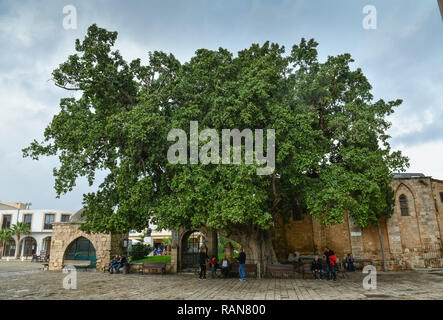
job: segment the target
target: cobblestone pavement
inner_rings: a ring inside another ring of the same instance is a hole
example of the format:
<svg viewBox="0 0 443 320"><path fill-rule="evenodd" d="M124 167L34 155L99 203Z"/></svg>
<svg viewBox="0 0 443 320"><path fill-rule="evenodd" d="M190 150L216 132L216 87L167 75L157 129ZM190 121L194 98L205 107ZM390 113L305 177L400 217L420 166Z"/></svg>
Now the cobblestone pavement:
<svg viewBox="0 0 443 320"><path fill-rule="evenodd" d="M363 289L362 282L364 275L359 272L351 273L349 279L340 279L336 282L323 280L304 279L249 279L244 282L234 278L226 279L209 279L205 281L198 280L196 276L187 274L173 275L106 274L95 271L77 271L77 289L68 290L63 288L64 273L38 270L42 265L23 262L0 262L0 299L83 299L87 300L100 299L181 299L232 299L236 300L249 299L289 299L293 300L304 299L434 299L443 300L443 274L433 274L417 272L402 272L378 273L376 290L367 291Z"/></svg>

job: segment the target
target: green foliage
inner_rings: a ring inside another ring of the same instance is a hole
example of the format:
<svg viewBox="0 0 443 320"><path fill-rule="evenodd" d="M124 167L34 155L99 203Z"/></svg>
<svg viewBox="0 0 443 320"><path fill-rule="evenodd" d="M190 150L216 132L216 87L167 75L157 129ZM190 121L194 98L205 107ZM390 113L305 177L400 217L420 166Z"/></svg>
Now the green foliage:
<svg viewBox="0 0 443 320"><path fill-rule="evenodd" d="M145 257L153 251L153 249L150 245L141 243L140 242L133 245L132 246L130 253L131 261L134 260L139 260Z"/></svg>
<svg viewBox="0 0 443 320"><path fill-rule="evenodd" d="M22 235L26 235L30 233L30 228L29 224L27 224L20 222L15 223L17 224L12 225L11 230L12 235L15 235L19 237Z"/></svg>
<svg viewBox="0 0 443 320"><path fill-rule="evenodd" d="M235 241L225 237L223 235L219 234L218 235L218 250L219 252L223 252L224 249L227 244L230 243L233 247L233 248L238 250L241 246L240 244Z"/></svg>
<svg viewBox="0 0 443 320"><path fill-rule="evenodd" d="M163 239L163 243L165 246L172 245L172 238L170 237Z"/></svg>
<svg viewBox="0 0 443 320"><path fill-rule="evenodd" d="M318 61L317 42L303 40L287 54L284 47L274 43L254 44L235 55L225 49L211 50L199 49L189 61L182 64L173 55L157 51L149 54L149 65L143 65L139 59L127 63L118 51L111 51L118 34L92 25L83 41L76 40L76 52L52 73L55 86L81 93L78 98L71 97L60 100L60 109L44 132L44 142L33 141L22 153L36 160L41 156L58 156L61 166L54 169L55 189L58 195L71 191L79 177L84 176L93 184L97 170L105 170L107 176L96 192L86 194L83 201L86 208L86 223L82 225L82 230L98 232L124 232L148 227L150 220L162 228L197 228L203 225L229 233L270 229L277 213L285 215L296 201L303 204L312 216L327 225L343 222L343 213L348 212L359 226L366 226L382 214L389 214L389 200L386 191L392 180L392 172L404 170L409 161L399 153L391 150L386 132L390 125L386 118L402 101L373 100L370 84L360 69L351 70L352 57L348 54L330 56L323 62ZM273 176L256 175L256 165L172 165L167 162L167 150L172 143L167 141L168 130L180 128L189 133L189 121L199 121L199 129L213 128L219 131L224 128L276 129L276 170Z"/></svg>
<svg viewBox="0 0 443 320"><path fill-rule="evenodd" d="M2 246L4 242L13 239L13 234L11 229L10 228L6 228L4 229L0 229L0 243Z"/></svg>
<svg viewBox="0 0 443 320"><path fill-rule="evenodd" d="M154 256L149 256L136 260L132 260L130 261L134 263L147 262L159 262L170 263L171 261L171 256L169 255L158 255Z"/></svg>

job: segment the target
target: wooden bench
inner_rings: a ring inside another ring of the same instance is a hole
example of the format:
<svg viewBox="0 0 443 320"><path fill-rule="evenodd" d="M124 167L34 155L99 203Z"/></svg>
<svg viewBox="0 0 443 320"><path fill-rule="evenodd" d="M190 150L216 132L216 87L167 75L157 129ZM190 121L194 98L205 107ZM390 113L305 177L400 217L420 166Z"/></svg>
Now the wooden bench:
<svg viewBox="0 0 443 320"><path fill-rule="evenodd" d="M245 264L245 265L244 269L246 274L249 274L254 273L254 276L257 277L257 264ZM239 263L233 263L232 265L231 263L229 274L238 274Z"/></svg>
<svg viewBox="0 0 443 320"><path fill-rule="evenodd" d="M83 269L86 271L91 265L91 261L89 260L65 260L63 266L64 267L69 266L73 266L77 269Z"/></svg>
<svg viewBox="0 0 443 320"><path fill-rule="evenodd" d="M294 269L294 265L292 264L268 264L266 268L266 274L269 275L273 276L277 274L281 275L284 274L291 275L295 277L296 273Z"/></svg>
<svg viewBox="0 0 443 320"><path fill-rule="evenodd" d="M139 269L139 273L144 274L145 270L145 269L150 270L156 270L157 272L160 271L162 275L166 273L166 263L160 262L144 262L140 265Z"/></svg>

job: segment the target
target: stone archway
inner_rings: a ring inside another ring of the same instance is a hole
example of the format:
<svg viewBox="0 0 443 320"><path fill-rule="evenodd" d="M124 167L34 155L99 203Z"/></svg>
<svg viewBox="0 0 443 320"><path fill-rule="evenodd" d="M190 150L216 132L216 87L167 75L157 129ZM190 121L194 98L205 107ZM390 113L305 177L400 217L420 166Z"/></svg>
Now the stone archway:
<svg viewBox="0 0 443 320"><path fill-rule="evenodd" d="M189 229L181 228L178 230L172 230L173 236L172 240L171 259L171 271L176 272L184 271L198 267L199 262L198 257L199 248L204 247L208 256L217 256L218 251L217 244L217 233L209 228L203 227L196 229Z"/></svg>
<svg viewBox="0 0 443 320"><path fill-rule="evenodd" d="M123 241L126 235L122 234L111 234L93 233L89 234L80 230L81 222L69 221L71 222L58 222L53 224L53 231L51 239L51 250L49 266L49 270L61 270L64 265L67 251L70 245L78 239L82 237L88 240L94 248L95 252L96 263L95 265L97 270L100 270L110 262L112 256L116 254L124 254Z"/></svg>
<svg viewBox="0 0 443 320"><path fill-rule="evenodd" d="M183 249L180 251L181 259L181 270L191 269L195 268L199 266L199 253L201 248L204 248L207 253L207 249L205 242L205 238L206 238L205 234L197 230L191 230L183 233L180 243L180 247Z"/></svg>
<svg viewBox="0 0 443 320"><path fill-rule="evenodd" d="M80 260L87 261L87 260L91 261L91 268L95 268L97 260L95 247L90 240L85 237L81 236L70 243L67 247L64 254L64 261L71 260Z"/></svg>

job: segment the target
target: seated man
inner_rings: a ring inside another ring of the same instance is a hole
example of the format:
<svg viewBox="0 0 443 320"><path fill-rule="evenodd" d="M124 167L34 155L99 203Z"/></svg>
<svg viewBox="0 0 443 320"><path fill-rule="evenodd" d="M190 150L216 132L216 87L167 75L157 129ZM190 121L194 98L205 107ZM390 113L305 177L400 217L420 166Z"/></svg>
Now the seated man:
<svg viewBox="0 0 443 320"><path fill-rule="evenodd" d="M227 278L230 270L230 264L229 260L228 260L226 255L225 254L221 262L221 268L222 274L224 278Z"/></svg>
<svg viewBox="0 0 443 320"><path fill-rule="evenodd" d="M345 260L346 265L346 269L349 271L355 271L354 260L352 256L352 254L348 254Z"/></svg>
<svg viewBox="0 0 443 320"><path fill-rule="evenodd" d="M320 274L320 280L322 279L324 275L324 271L323 270L321 261L320 261L318 256L315 256L313 262L312 260L311 270L313 274L314 278L315 279L319 279L317 276L317 272L321 273Z"/></svg>
<svg viewBox="0 0 443 320"><path fill-rule="evenodd" d="M117 263L113 266L114 270L116 270L116 273L119 273L119 269L127 263L127 261L126 257L124 257L120 255L118 258L118 259Z"/></svg>
<svg viewBox="0 0 443 320"><path fill-rule="evenodd" d="M113 273L114 266L118 263L119 256L117 255L115 255L115 256L110 262L108 266L107 271L110 271L108 272Z"/></svg>

